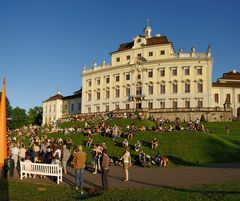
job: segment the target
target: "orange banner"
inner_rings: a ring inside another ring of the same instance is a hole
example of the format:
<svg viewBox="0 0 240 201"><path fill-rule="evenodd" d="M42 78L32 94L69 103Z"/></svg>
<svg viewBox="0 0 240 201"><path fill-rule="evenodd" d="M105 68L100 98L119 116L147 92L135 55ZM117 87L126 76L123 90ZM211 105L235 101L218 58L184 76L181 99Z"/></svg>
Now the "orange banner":
<svg viewBox="0 0 240 201"><path fill-rule="evenodd" d="M2 92L0 104L0 168L2 168L4 164L4 161L7 157L7 129L6 122L7 124L6 115L6 82L4 77L4 79L2 88Z"/></svg>

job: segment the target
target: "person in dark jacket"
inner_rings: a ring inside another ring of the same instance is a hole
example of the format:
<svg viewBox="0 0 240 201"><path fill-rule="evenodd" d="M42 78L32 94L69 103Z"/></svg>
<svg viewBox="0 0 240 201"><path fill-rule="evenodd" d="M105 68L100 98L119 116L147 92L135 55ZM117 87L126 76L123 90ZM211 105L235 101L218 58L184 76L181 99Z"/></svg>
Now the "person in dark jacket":
<svg viewBox="0 0 240 201"><path fill-rule="evenodd" d="M103 149L102 154L101 169L102 167L102 176L101 174L102 184L103 190L108 190L109 186L108 181L109 165L109 157L107 153L107 150L105 149Z"/></svg>

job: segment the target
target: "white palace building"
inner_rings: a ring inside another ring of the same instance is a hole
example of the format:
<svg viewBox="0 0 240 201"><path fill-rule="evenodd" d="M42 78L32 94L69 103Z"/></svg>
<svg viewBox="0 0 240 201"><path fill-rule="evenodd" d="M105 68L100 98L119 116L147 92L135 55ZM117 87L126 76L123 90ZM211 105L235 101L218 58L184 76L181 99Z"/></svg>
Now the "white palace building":
<svg viewBox="0 0 240 201"><path fill-rule="evenodd" d="M213 60L210 45L205 52L199 52L193 47L190 52L184 52L182 48L177 53L172 43L168 41L168 38L159 34L152 36L152 29L148 24L144 29L144 35L139 35L134 38L132 42L121 44L117 50L110 53L111 57L111 63L107 65L104 61L101 65L94 64L91 68L84 67L82 74L82 87L81 96L72 96L75 101L71 100L71 96L64 98L60 93L43 102L43 124L47 124L65 116L79 114L85 115L90 114L98 114L111 112L116 113L132 113L137 111L149 115L156 117L174 120L178 117L182 120L194 120L204 115L206 120L211 121L228 121L234 118L240 118L240 73L235 70L223 74L223 77L218 79L216 83L212 83L212 76ZM55 107L55 112L51 109Z"/></svg>

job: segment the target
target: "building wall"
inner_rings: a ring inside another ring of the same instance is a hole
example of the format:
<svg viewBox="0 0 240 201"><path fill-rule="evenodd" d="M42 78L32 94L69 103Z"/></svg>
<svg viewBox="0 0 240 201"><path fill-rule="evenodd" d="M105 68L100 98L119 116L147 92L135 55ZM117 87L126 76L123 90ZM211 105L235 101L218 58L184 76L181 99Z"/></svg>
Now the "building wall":
<svg viewBox="0 0 240 201"><path fill-rule="evenodd" d="M61 99L57 99L55 100L45 101L43 104L43 125L48 125L55 122L62 117L62 107L63 101Z"/></svg>
<svg viewBox="0 0 240 201"><path fill-rule="evenodd" d="M106 112L106 105L109 105L109 111L116 109L116 104L118 104L120 109L126 109L126 103L130 104L130 109L136 108L136 100L129 100L129 96L126 96L126 87L130 86L130 97L134 97L137 96L136 91L137 83L142 83L142 94L144 101L138 101L142 103L142 108L149 108L149 102L152 102L153 108L160 108L160 102L165 101L165 108L173 108L173 100L177 101L177 108L185 107L185 100L189 99L190 103L190 107L198 107L198 100L202 100L202 107L211 107L211 103L212 65L213 61L211 56L206 53L184 53L174 54L170 44L151 47L133 49L112 54L112 66L108 65L96 66L90 69L83 71L82 78L83 88L82 99L82 113L97 112ZM202 81L203 85L203 92L198 92L197 87L197 83ZM190 83L190 92L185 93L185 87L184 86L187 81ZM160 90L160 86L163 81L165 84L165 94L161 94ZM173 82L176 82L178 86L178 93L173 93ZM149 94L149 85L153 85L153 94ZM108 88L110 92L110 97L106 99L106 91ZM116 97L116 89L119 88L120 93L119 97ZM185 75L185 69L189 67L189 75ZM160 55L160 50L165 50L166 55ZM165 70L165 75L161 77L160 72L161 70ZM202 75L197 74L199 68L202 68ZM173 76L173 69L177 69L177 75ZM130 80L126 80L126 75L130 73ZM100 100L97 99L97 92L100 91ZM126 59L129 54L131 59L127 62ZM149 57L149 52L153 52L152 58ZM148 75L151 70L152 72L152 78ZM106 78L109 77L109 83L106 83ZM117 62L116 58L120 58L120 62ZM119 77L119 81L115 80L118 75ZM141 57L136 55L141 52ZM88 94L92 94L90 100ZM141 78L137 79L140 74Z"/></svg>
<svg viewBox="0 0 240 201"><path fill-rule="evenodd" d="M230 94L230 106L232 109L232 111L233 117L238 118L240 117L238 113L239 110L240 112L240 88L230 87L212 87L212 93L213 107L224 107L224 103L225 103L227 98L227 94ZM218 94L218 99L215 98L215 94Z"/></svg>
<svg viewBox="0 0 240 201"><path fill-rule="evenodd" d="M79 96L78 98L74 98L65 100L63 102L63 112L64 114L73 115L80 114L81 112L81 99Z"/></svg>

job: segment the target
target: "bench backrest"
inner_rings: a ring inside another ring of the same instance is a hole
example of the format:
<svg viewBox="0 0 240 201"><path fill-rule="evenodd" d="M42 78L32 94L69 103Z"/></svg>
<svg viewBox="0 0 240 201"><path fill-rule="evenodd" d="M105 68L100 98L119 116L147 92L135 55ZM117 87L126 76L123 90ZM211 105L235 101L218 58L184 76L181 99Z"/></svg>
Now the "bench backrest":
<svg viewBox="0 0 240 201"><path fill-rule="evenodd" d="M60 173L60 169L61 167L59 165L53 164L34 163L24 162L20 162L20 170L23 172L34 174L37 174L51 176L58 176Z"/></svg>

